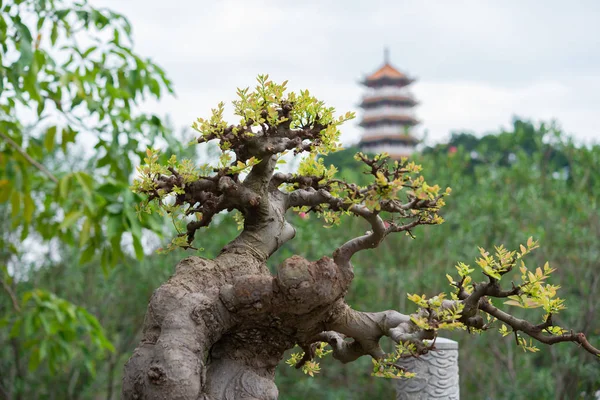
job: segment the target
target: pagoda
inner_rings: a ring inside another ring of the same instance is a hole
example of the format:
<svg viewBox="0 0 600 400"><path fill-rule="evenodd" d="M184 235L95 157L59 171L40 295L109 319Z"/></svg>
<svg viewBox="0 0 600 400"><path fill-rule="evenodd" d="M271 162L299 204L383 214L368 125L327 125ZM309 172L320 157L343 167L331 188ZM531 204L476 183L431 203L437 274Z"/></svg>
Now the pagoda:
<svg viewBox="0 0 600 400"><path fill-rule="evenodd" d="M408 87L415 80L401 72L389 63L389 53L387 48L384 53L384 64L375 72L363 80L361 84L367 87L367 92L363 97L360 107L364 110L363 118L359 125L365 129L359 146L364 153L387 153L394 159L412 155L419 140L412 133L412 128L420 122L415 117L414 108L417 103Z"/></svg>

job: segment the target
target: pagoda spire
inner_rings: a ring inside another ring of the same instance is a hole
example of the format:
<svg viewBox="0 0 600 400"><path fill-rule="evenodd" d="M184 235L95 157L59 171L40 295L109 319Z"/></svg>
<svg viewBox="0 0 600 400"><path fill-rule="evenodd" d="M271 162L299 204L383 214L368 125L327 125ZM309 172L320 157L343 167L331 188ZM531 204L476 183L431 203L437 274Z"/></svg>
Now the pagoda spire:
<svg viewBox="0 0 600 400"><path fill-rule="evenodd" d="M412 133L413 127L419 123L414 114L413 108L417 103L408 87L414 80L391 65L389 57L389 49L386 45L384 49L384 65L361 82L367 89L367 93L363 97L360 106L363 110L363 118L360 124L364 130L363 136L359 144L362 151L372 153L378 153L387 152L393 159L408 156L414 152L419 140Z"/></svg>

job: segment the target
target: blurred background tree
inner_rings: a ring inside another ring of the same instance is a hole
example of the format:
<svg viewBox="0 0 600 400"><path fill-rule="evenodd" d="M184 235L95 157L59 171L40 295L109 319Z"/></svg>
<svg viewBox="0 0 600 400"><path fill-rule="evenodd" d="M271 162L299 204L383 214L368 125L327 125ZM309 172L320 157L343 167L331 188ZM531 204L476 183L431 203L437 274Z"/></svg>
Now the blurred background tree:
<svg viewBox="0 0 600 400"><path fill-rule="evenodd" d="M147 146L169 148L167 153L190 156L185 135L175 134L162 117L141 112L137 105L146 98L172 93L172 85L160 67L132 51L131 28L123 15L89 6L85 1L17 0L0 2L0 283L0 399L117 399L124 363L134 348L150 293L171 274L176 263L186 252L153 255L168 224L155 217L138 220L133 206L139 200L129 190L130 179ZM445 274L453 271L453 263L475 258L478 246L488 247L501 243L510 248L532 236L540 239L541 247L535 254L539 261L549 260L569 302L560 323L586 332L592 344L600 342L600 324L596 319L600 289L600 146L576 146L557 126L516 120L512 129L481 137L466 133L454 134L449 142L426 149L416 157L431 181L454 188L443 213L447 222L437 229L419 231L415 241L408 237L389 238L379 250L358 255L355 263L358 271L349 303L357 309L410 308L406 290L434 295L447 285ZM510 338L492 334L470 339L458 333L451 338L460 341L461 389L464 398L515 399L534 393L537 398L587 399L598 388L599 363L571 346L555 346L534 354L521 353ZM323 360L322 373L311 379L282 364L276 384L293 399L357 399L394 397L393 381L371 378L369 359L344 366ZM316 228L302 216L295 217L299 235L272 259L272 267L294 253L313 259L330 252L334 245L368 228L358 220L348 220L336 229ZM226 219L208 229L203 256L211 257L237 233L235 222ZM325 163L335 163L346 178L360 182L362 177L353 160L354 149L329 155Z"/></svg>
<svg viewBox="0 0 600 400"><path fill-rule="evenodd" d="M130 179L147 146L169 146L176 151L182 147L160 117L139 111L137 104L150 96L158 98L165 93L172 93L171 83L159 66L132 51L131 28L126 18L109 10L93 8L86 1L38 0L0 1L0 222L0 280L3 295L0 307L0 396L13 399L52 398L71 398L63 394L77 389L78 383L96 373L97 361L116 351L92 311L100 305L84 307L73 293L46 282L45 273L50 272L56 281L85 287L86 293L93 293L93 286L105 284L105 280L75 282L74 277L82 273L78 270L64 270L64 264L74 268L94 262L107 277L112 267L132 260L129 253L141 260L144 255L142 240L144 228L160 235L164 227L158 218L137 219L134 208L136 197L129 189ZM47 381L41 385L42 369L51 375L67 373L65 391ZM61 267L61 274L54 276Z"/></svg>

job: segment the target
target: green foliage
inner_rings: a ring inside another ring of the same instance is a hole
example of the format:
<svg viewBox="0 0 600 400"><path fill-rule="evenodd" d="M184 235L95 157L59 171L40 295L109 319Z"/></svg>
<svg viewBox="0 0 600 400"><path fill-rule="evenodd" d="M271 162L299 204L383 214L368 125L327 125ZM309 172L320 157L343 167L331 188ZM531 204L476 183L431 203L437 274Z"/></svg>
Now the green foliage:
<svg viewBox="0 0 600 400"><path fill-rule="evenodd" d="M309 360L302 363L301 369L303 373L308 375L312 377L320 372L320 364L313 360ZM285 363L291 367L297 367L299 365L305 354L304 352L300 352L296 353L292 353ZM322 341L321 343L317 344L315 348L314 353L317 358L322 358L331 353L332 353L332 350L325 350L328 345Z"/></svg>
<svg viewBox="0 0 600 400"><path fill-rule="evenodd" d="M76 353L83 352L85 356L85 366L90 374L95 375L96 361L104 358L105 350L114 351L114 347L105 336L104 332L97 319L83 308L79 307L44 290L35 289L24 293L21 302L22 308L20 313L5 316L0 322L0 326L5 326L9 331L7 339L27 338L22 345L23 356L29 354L28 368L29 372L33 372L39 367L40 363L47 363L48 370L53 374L68 366Z"/></svg>
<svg viewBox="0 0 600 400"><path fill-rule="evenodd" d="M407 342L406 343L400 342L395 347L395 351L387 355L387 357L380 360L372 359L373 369L371 376L377 377L397 379L404 378L414 378L416 374L399 367L396 363L401 358L411 356L417 354L416 349L414 344Z"/></svg>
<svg viewBox="0 0 600 400"><path fill-rule="evenodd" d="M12 360L0 366L0 388L19 398L49 398L53 395L34 387L42 382L49 389L52 381L68 371L72 377L91 379L103 359L114 356L111 339L95 317L98 307L84 308L82 299L73 297L69 287L57 292L40 276L57 263L68 262L74 267L91 264L107 277L111 268L131 259L125 249L129 246L139 262L144 256L142 241L150 230L160 235L165 228L159 216L137 217L132 205L142 200L130 191L130 177L148 145L166 144L175 152L181 149L171 130L158 116L137 111L140 102L150 97L157 98L172 91L171 83L161 68L132 50L131 25L126 18L107 9L94 8L85 1L41 0L0 1L0 226L9 228L0 231L0 267L1 299L10 301L0 303L0 342L5 349L2 360ZM58 398L73 398L72 392ZM90 288L99 283L88 281Z"/></svg>
<svg viewBox="0 0 600 400"><path fill-rule="evenodd" d="M339 118L334 117L334 108L325 106L324 102L317 99L306 90L302 90L299 94L292 92L286 94L287 88L287 81L277 84L269 80L269 75L258 75L257 84L252 92L249 88L237 89L238 100L233 101L234 114L240 118L238 126L231 126L231 130L237 140L253 136L253 132L241 127L262 127L267 124L273 128L283 124L287 128L292 129L305 128L318 123L326 128L319 132L319 145L313 149L316 154L325 154L342 149L338 141L340 133L338 127L344 122L355 117L353 113L347 113ZM191 126L201 134L199 141L205 141L219 139L219 146L224 151L230 150L232 143L225 138L228 131L228 123L223 120L223 114L225 105L222 101L213 111L209 119L200 118ZM289 105L289 116L281 116L280 109Z"/></svg>
<svg viewBox="0 0 600 400"><path fill-rule="evenodd" d="M171 84L161 68L131 50L131 28L126 18L109 10L92 8L84 1L71 3L60 0L4 1L0 8L0 169L1 203L8 203L11 210L11 229L20 232L18 240L22 241L34 232L44 240L56 239L86 248L82 263L99 256L105 269L122 259L121 238L126 231L133 235L137 254L141 257L141 233L144 228L161 232L161 225L157 219L138 220L128 207L122 206L138 200L127 189L136 159L140 159L146 146L161 138L171 141L165 134L170 131L157 116L141 113L134 110L139 101L149 96L159 98L163 93L172 92ZM91 154L82 158L74 157L76 153ZM9 248L19 251L18 241Z"/></svg>

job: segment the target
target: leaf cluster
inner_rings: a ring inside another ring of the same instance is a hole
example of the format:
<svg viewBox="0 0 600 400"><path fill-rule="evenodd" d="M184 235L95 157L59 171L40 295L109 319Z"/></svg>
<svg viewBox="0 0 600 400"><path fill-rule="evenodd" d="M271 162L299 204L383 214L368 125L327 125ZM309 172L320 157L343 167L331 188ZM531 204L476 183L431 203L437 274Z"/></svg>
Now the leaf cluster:
<svg viewBox="0 0 600 400"><path fill-rule="evenodd" d="M18 239L23 242L33 231L48 241L57 231L61 241L86 248L81 263L99 255L105 269L122 259L121 238L125 232L132 232L137 257L142 257L141 234L143 227L162 232L161 225L155 218L140 222L122 203L136 201L127 188L136 158L142 158L144 147L170 131L157 116L135 111L136 105L149 96L158 98L165 93L172 93L172 86L164 71L150 60L140 56L132 50L131 27L126 18L107 9L96 9L83 0L73 3L60 0L4 1L0 6L0 203L9 203L11 211L11 228L19 232Z"/></svg>

